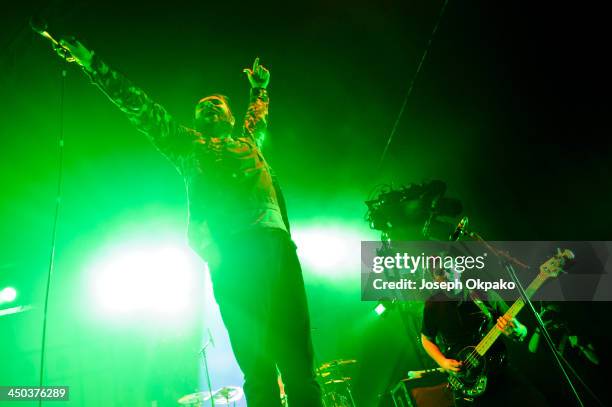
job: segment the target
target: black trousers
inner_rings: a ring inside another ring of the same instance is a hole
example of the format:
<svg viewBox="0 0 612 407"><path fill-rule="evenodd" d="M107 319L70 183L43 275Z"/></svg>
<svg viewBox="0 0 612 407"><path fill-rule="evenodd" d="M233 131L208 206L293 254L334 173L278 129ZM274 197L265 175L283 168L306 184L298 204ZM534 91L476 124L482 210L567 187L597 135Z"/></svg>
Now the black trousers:
<svg viewBox="0 0 612 407"><path fill-rule="evenodd" d="M277 379L277 366L281 373L290 407L322 407L320 387L315 380L309 316L301 268L293 242L285 231L272 229L262 229L240 235L220 245L219 261L210 265L215 298L220 308L222 318L229 334L233 351L244 375L244 390L249 407L280 407L280 392Z"/></svg>

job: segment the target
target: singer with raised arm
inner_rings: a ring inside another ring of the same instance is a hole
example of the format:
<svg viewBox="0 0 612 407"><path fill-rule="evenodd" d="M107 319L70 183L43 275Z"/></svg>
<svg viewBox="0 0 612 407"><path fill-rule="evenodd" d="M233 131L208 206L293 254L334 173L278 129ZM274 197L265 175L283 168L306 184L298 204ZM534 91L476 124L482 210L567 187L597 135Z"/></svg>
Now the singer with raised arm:
<svg viewBox="0 0 612 407"><path fill-rule="evenodd" d="M256 58L251 68L243 69L250 86L250 102L242 128L238 135L233 134L235 119L225 96L218 94L203 97L195 106L193 127L181 125L159 104L153 101L148 95L106 64L98 55L73 38L60 40L55 47L61 56L71 58L129 119L177 169L184 179L187 189L189 212L188 234L190 246L209 264L215 297L230 338L233 351L244 375L244 390L250 407L272 407L281 405L276 367L282 374L288 399L292 407L322 407L319 385L315 381L308 309L300 264L291 238L283 200L270 168L262 153L261 144L266 131L269 100L267 90L270 73Z"/></svg>

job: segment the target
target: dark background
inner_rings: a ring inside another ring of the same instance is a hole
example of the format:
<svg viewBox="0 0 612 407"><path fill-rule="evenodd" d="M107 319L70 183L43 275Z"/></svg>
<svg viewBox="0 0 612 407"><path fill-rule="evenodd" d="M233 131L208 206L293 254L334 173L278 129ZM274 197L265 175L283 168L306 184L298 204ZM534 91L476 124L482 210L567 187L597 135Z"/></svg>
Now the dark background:
<svg viewBox="0 0 612 407"><path fill-rule="evenodd" d="M610 141L608 74L609 33L606 10L597 3L564 5L559 3L450 1L381 170L377 164L442 5L441 1L350 1L297 3L215 2L84 2L56 1L4 6L0 42L1 149L2 153L0 263L4 277L33 282L32 302L40 301L40 286L48 258L57 168L56 139L59 126L60 63L43 40L29 30L28 17L39 12L58 35L73 34L187 124L196 100L215 91L229 95L238 116L247 104L248 86L241 71L258 55L271 72L271 113L267 157L280 175L292 219L305 220L320 216L360 220L369 191L381 182L399 185L433 179L446 180L450 195L461 199L474 227L490 240L611 240ZM66 163L63 217L57 252L79 240L79 231L94 231L115 215L154 202L176 209L178 219L183 216L184 198L180 177L74 67L68 67L65 106ZM384 341L412 341L417 328L407 335L388 319L359 337L323 333L314 339L324 360L363 353L363 368L357 375L359 400L367 407L390 379L371 380L388 360ZM608 303L564 303L566 314L577 331L591 338L608 368ZM550 361L530 359L518 350L517 362L554 401L569 400L563 381ZM334 304L324 286L309 284L313 320L320 326L331 326L356 297L338 297ZM602 397L598 370L584 367ZM325 312L330 303L338 313Z"/></svg>

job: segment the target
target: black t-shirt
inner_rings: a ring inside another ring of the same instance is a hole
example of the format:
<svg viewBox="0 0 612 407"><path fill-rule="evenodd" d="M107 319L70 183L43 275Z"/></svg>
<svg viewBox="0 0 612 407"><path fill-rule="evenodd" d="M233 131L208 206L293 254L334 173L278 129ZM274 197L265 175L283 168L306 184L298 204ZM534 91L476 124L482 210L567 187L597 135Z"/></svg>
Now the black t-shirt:
<svg viewBox="0 0 612 407"><path fill-rule="evenodd" d="M422 334L438 344L442 351L447 357L451 357L466 346L473 346L477 345L482 335L486 333L493 321L468 297L464 299L451 299L441 292L431 297L426 301L423 313ZM491 315L496 315L495 310L491 310Z"/></svg>

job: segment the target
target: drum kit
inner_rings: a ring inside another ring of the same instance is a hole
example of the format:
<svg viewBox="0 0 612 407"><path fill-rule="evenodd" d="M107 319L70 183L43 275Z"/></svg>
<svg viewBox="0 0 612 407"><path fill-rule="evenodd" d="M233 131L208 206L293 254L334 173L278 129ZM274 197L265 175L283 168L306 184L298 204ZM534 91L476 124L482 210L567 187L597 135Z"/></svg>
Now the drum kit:
<svg viewBox="0 0 612 407"><path fill-rule="evenodd" d="M180 398L178 402L180 405L192 407L201 407L207 405L215 406L218 405L224 405L235 406L237 401L241 400L244 395L243 389L241 387L233 386L225 386L213 392L198 392L186 395Z"/></svg>
<svg viewBox="0 0 612 407"><path fill-rule="evenodd" d="M354 399L352 394L351 383L352 378L348 375L348 370L350 366L357 363L357 360L352 359L348 360L335 360L324 363L315 370L316 375L322 390L323 403L325 407L355 407ZM244 393L242 388L235 386L226 386L212 392L204 391L185 395L178 400L179 405L191 407L198 407L222 405L235 406L237 402L243 398ZM279 374L279 380L280 394L283 402L282 406L290 406L284 393L284 387Z"/></svg>
<svg viewBox="0 0 612 407"><path fill-rule="evenodd" d="M324 363L316 369L316 375L321 385L324 407L355 407L355 404L351 388L351 382L352 378L348 375L348 368L352 365L357 363L357 360L352 359L348 360L335 360Z"/></svg>

